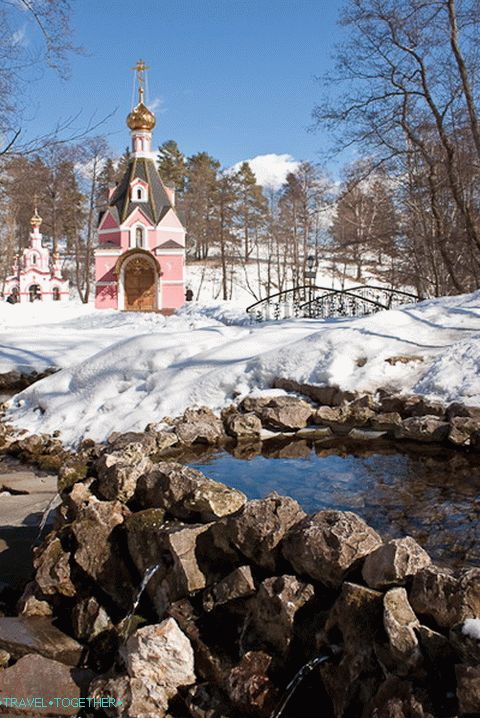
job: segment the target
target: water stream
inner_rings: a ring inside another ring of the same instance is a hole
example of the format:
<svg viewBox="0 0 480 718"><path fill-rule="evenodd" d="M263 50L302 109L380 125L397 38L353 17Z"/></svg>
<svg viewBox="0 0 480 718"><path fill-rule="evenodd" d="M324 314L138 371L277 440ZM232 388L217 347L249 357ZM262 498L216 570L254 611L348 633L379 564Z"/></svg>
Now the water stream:
<svg viewBox="0 0 480 718"><path fill-rule="evenodd" d="M140 603L141 598L147 587L150 581L163 564L158 563L147 568L144 574L140 585L136 593L130 612L125 617L122 622L124 636L128 637L131 624Z"/></svg>
<svg viewBox="0 0 480 718"><path fill-rule="evenodd" d="M261 498L273 491L295 498L307 512L329 509L350 510L356 512L385 537L413 536L437 562L452 566L464 564L480 566L480 457L436 446L416 445L407 449L403 444L387 444L373 448L337 446L311 448L304 442L296 442L295 447L246 458L236 458L225 451L194 459L188 464L201 470L209 477L242 490L250 499ZM290 458L287 451L294 451L296 458Z"/></svg>

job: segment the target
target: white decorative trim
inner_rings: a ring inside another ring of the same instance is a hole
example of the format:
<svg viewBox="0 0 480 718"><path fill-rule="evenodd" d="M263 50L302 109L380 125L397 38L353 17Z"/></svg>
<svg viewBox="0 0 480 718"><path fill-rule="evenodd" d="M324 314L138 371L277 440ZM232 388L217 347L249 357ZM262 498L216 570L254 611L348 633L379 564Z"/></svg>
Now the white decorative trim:
<svg viewBox="0 0 480 718"><path fill-rule="evenodd" d="M116 249L113 249L109 251L105 250L101 251L95 250L95 257L110 256L119 256L123 254L123 250L120 248Z"/></svg>
<svg viewBox="0 0 480 718"><path fill-rule="evenodd" d="M96 286L109 286L116 285L116 281L114 280L110 281L97 281L95 282Z"/></svg>
<svg viewBox="0 0 480 718"><path fill-rule="evenodd" d="M180 233L185 233L186 230L182 227L183 228L176 227L162 226L161 221L157 224L156 228L159 230ZM169 240L164 240L167 241Z"/></svg>
<svg viewBox="0 0 480 718"><path fill-rule="evenodd" d="M99 236L105 234L107 234L117 232L121 232L120 227L116 227L118 228L112 228L100 229L99 227L98 232Z"/></svg>
<svg viewBox="0 0 480 718"><path fill-rule="evenodd" d="M183 256L184 254L184 250L182 249L164 249L162 250L161 246L156 248L155 247L154 253L155 251L155 256L167 256L165 255L174 256Z"/></svg>
<svg viewBox="0 0 480 718"><path fill-rule="evenodd" d="M183 284L184 282L182 279L180 280L163 280L162 283L164 285L168 285Z"/></svg>
<svg viewBox="0 0 480 718"><path fill-rule="evenodd" d="M149 231L147 226L141 221L137 221L130 227L129 242L129 249L143 249L148 251L149 247L148 236ZM143 231L143 243L141 247L136 246L136 229L140 227Z"/></svg>

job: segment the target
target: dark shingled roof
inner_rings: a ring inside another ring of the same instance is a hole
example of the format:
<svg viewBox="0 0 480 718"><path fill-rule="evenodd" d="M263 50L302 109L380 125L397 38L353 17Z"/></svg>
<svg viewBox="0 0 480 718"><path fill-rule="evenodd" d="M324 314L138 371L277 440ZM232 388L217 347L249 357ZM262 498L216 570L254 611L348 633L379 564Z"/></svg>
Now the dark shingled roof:
<svg viewBox="0 0 480 718"><path fill-rule="evenodd" d="M153 224L157 224L172 206L159 175L154 160L145 158L137 158L133 157L130 161L127 171L118 185L109 201L109 206L118 213L119 221L122 224L137 207L148 217ZM130 201L130 184L137 178L148 184L148 201L138 202Z"/></svg>
<svg viewBox="0 0 480 718"><path fill-rule="evenodd" d="M183 245L182 245L174 240L170 239L160 245L159 246L160 249L169 249L182 248L183 250Z"/></svg>

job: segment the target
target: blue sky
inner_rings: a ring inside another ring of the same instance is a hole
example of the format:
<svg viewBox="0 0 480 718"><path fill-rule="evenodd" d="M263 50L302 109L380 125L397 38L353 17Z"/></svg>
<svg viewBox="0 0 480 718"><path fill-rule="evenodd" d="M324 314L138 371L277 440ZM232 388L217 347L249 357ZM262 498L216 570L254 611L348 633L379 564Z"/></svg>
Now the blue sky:
<svg viewBox="0 0 480 718"><path fill-rule="evenodd" d="M203 150L208 151L226 166L260 154L287 153L298 159L318 161L320 151L328 147L329 139L320 133L310 134L311 111L322 90L314 78L332 66L333 45L342 37L337 22L341 0L172 0L168 3L163 0L76 0L74 20L75 41L84 47L87 55L73 57L71 78L66 84L48 72L32 88L31 131L47 131L55 120L83 112L79 125L93 114L99 119L117 108L115 115L102 127L115 151L120 153L130 141L124 118L131 107L133 66L138 58L143 57L150 67L148 101L157 107L157 126L154 139L156 146L166 139L175 138L186 155Z"/></svg>

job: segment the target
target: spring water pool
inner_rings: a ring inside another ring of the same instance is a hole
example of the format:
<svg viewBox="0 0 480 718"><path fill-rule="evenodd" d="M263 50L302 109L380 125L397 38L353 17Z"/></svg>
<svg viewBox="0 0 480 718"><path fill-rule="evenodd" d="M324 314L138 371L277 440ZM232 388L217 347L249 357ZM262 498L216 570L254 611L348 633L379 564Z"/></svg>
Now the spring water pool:
<svg viewBox="0 0 480 718"><path fill-rule="evenodd" d="M295 458L288 457L280 450L266 456L261 454L238 458L224 451L187 461L189 465L200 470L211 478L241 490L251 499L261 498L273 491L294 497L308 513L324 509L352 510L358 514L385 537L413 536L438 563L454 567L464 564L480 566L480 457L433 446L418 445L409 450L395 446L367 449L355 449L350 447L316 448L297 441Z"/></svg>

